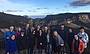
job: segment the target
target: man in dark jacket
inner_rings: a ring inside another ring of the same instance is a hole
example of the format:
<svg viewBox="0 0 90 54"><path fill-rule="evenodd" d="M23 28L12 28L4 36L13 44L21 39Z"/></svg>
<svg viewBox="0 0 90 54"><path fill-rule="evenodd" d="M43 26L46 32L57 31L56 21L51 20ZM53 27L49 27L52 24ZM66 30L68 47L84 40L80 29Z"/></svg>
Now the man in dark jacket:
<svg viewBox="0 0 90 54"><path fill-rule="evenodd" d="M62 38L64 40L65 46L64 44L65 49L63 50L67 51L68 49L67 38L67 30L64 25L63 23L60 27L61 27L59 31L58 29L59 34Z"/></svg>
<svg viewBox="0 0 90 54"><path fill-rule="evenodd" d="M25 30L25 34L24 32L25 37L26 45L25 43L27 50L28 48L28 54L32 54L33 52L33 40L31 28L29 24L27 24Z"/></svg>
<svg viewBox="0 0 90 54"><path fill-rule="evenodd" d="M62 24L60 29L58 31L59 35L61 36L65 43L66 41L67 43L67 30L66 30L64 25Z"/></svg>
<svg viewBox="0 0 90 54"><path fill-rule="evenodd" d="M37 44L38 40L37 40L40 35L40 29L41 31L40 26L36 26L34 30L33 29L33 34L35 43L35 47L37 47Z"/></svg>

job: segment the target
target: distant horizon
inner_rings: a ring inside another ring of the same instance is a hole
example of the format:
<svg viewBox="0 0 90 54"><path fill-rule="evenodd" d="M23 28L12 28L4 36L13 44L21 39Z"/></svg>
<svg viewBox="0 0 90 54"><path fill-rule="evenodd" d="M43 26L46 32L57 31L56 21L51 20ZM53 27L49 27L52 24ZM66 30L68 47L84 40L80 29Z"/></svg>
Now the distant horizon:
<svg viewBox="0 0 90 54"><path fill-rule="evenodd" d="M28 16L28 18L34 18L32 19L41 18L45 18L47 15L16 15L17 16ZM67 13L61 13L53 14L49 14L49 15L53 15L64 14L69 13L71 12L65 12ZM79 13L90 13L90 12L76 12ZM11 15L15 15L15 14L9 14ZM6 12L2 12L0 13L4 13ZM72 14L74 14L74 13L70 13ZM5 13L8 14L10 13Z"/></svg>
<svg viewBox="0 0 90 54"><path fill-rule="evenodd" d="M43 14L39 15L28 15L30 14L26 15L14 14L5 12L3 13L14 15L26 16L42 16L53 15L59 14L70 13L90 13L90 12L65 12L57 13L53 14L55 13L49 14L45 14L41 15Z"/></svg>
<svg viewBox="0 0 90 54"><path fill-rule="evenodd" d="M12 15L23 16L42 16L53 15L61 14L70 13L90 13L90 12L65 12L53 14L52 12L52 14L42 15L24 15L12 14L4 12L0 12L3 13L4 13Z"/></svg>

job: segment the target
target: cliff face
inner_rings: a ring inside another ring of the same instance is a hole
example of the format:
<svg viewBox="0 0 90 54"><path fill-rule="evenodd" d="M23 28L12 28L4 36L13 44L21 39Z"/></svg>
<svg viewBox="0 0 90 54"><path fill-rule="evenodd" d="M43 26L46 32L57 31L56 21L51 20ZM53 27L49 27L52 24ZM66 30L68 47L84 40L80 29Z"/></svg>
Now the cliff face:
<svg viewBox="0 0 90 54"><path fill-rule="evenodd" d="M63 14L57 14L57 15L48 15L43 20L45 23L47 23L47 24L56 25L56 24L65 24L66 26L68 25L68 26L76 27L76 28L81 26L85 26L85 27L90 28L90 13L63 13ZM74 26L74 25L76 25ZM73 26L72 25L73 25Z"/></svg>
<svg viewBox="0 0 90 54"><path fill-rule="evenodd" d="M20 16L12 15L0 12L0 27L7 27L11 25L15 25L18 26L23 23L26 22L27 22L28 19L26 17L22 16Z"/></svg>
<svg viewBox="0 0 90 54"><path fill-rule="evenodd" d="M75 28L80 27L80 26L85 26L86 28L90 28L90 13L62 13L62 14L56 14L56 15L48 15L45 18L42 19L39 18L37 19L32 20L34 21L34 23L36 23L36 24L50 24L50 25L59 25L59 24L65 24L66 26L71 27L71 26ZM11 25L20 26L21 24L24 24L25 22L28 22L29 19L27 17L23 16L10 15L10 14L2 13L2 12L0 12L0 27L7 27ZM73 25L73 26L72 25ZM75 26L74 25L75 25Z"/></svg>

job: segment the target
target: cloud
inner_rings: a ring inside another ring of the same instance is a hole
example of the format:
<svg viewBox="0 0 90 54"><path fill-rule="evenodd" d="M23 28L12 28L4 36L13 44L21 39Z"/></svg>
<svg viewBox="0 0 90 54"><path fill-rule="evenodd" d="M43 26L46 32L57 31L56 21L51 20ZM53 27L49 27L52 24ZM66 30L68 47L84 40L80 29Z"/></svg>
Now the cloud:
<svg viewBox="0 0 90 54"><path fill-rule="evenodd" d="M35 10L26 10L29 12L38 12Z"/></svg>
<svg viewBox="0 0 90 54"><path fill-rule="evenodd" d="M90 5L90 0L74 0L69 4L72 6L85 6Z"/></svg>
<svg viewBox="0 0 90 54"><path fill-rule="evenodd" d="M22 10L7 10L4 12L25 12Z"/></svg>
<svg viewBox="0 0 90 54"><path fill-rule="evenodd" d="M0 0L0 4L3 3L8 3L10 1L8 0Z"/></svg>
<svg viewBox="0 0 90 54"><path fill-rule="evenodd" d="M40 10L47 10L50 9L46 7L42 8L40 7L35 9Z"/></svg>

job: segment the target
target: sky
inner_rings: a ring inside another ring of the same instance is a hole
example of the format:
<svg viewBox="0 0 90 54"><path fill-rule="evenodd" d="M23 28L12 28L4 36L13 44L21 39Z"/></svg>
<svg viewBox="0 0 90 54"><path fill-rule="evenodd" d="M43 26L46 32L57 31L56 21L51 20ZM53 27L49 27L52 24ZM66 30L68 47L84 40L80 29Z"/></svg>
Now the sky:
<svg viewBox="0 0 90 54"><path fill-rule="evenodd" d="M0 12L4 12L9 14L18 15L23 15L21 16L26 15L31 16L35 15L39 16L37 15L48 15L52 14L67 13L73 13L86 12L90 12L90 0L0 0Z"/></svg>

